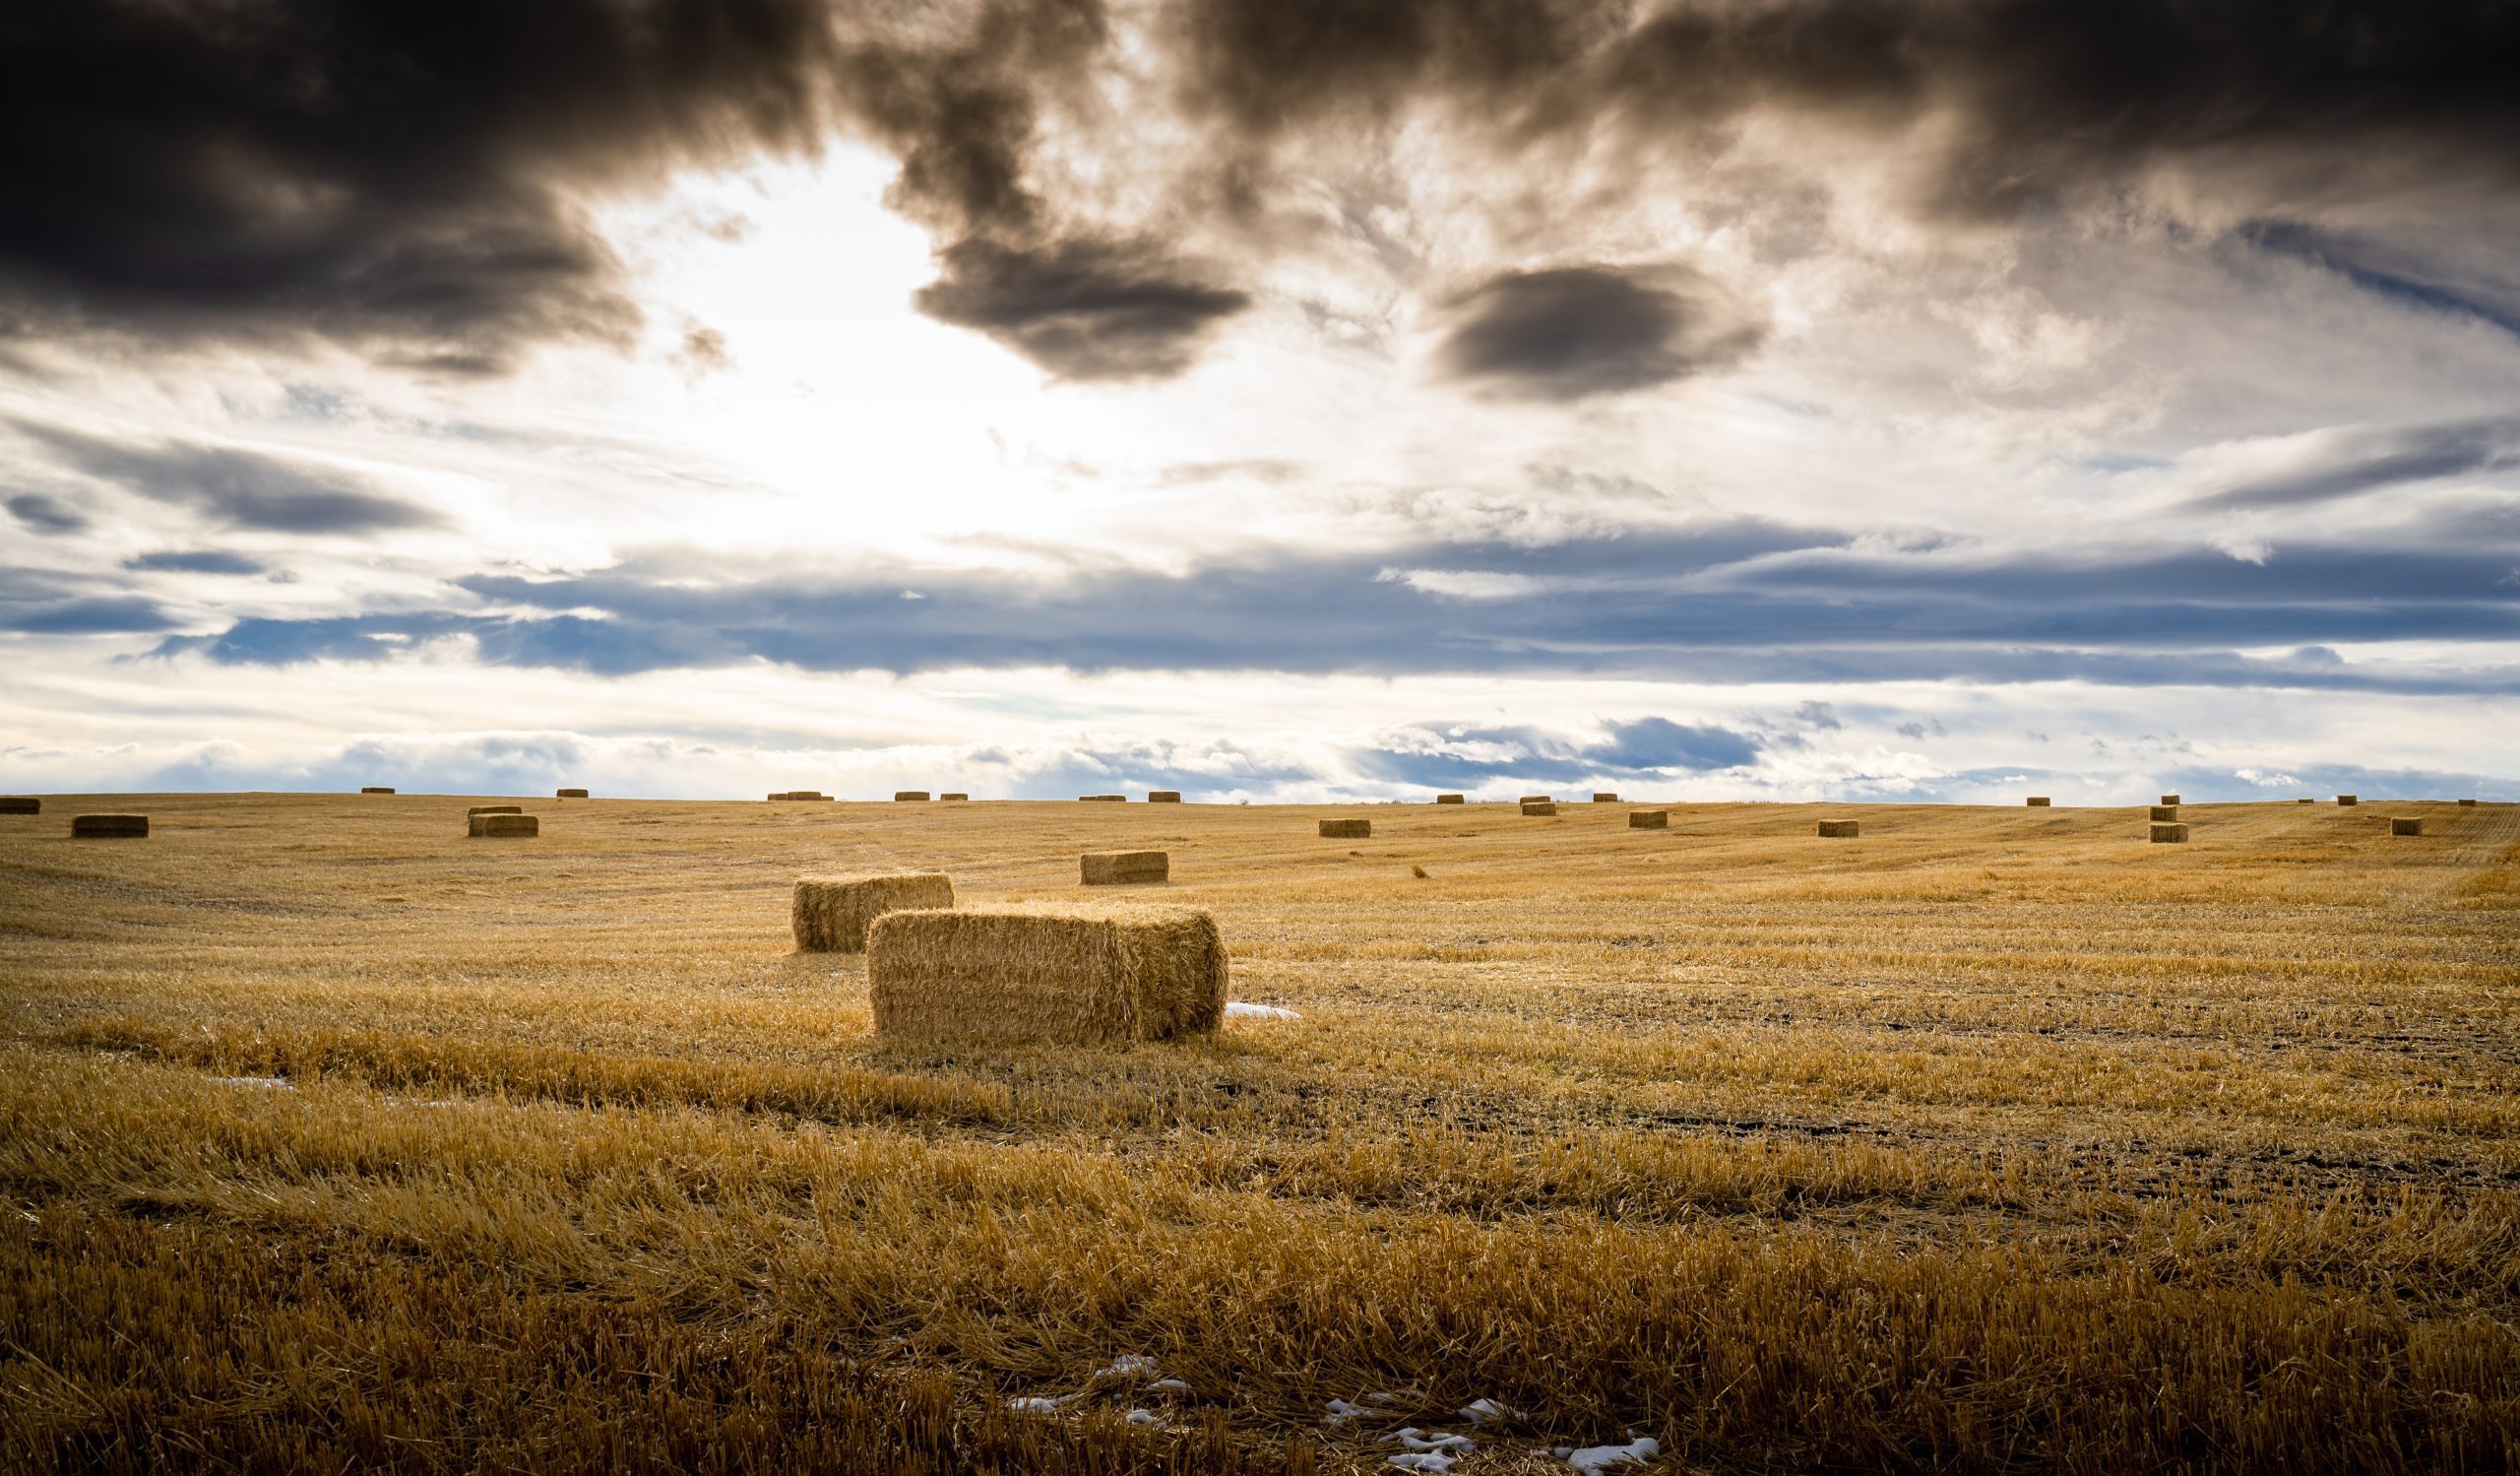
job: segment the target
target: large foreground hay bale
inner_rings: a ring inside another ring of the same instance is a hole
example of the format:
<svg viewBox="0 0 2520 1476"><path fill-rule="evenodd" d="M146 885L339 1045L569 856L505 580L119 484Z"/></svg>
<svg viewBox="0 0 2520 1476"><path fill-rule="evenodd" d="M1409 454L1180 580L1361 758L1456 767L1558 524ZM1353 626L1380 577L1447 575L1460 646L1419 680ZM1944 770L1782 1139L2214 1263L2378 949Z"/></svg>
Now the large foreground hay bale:
<svg viewBox="0 0 2520 1476"><path fill-rule="evenodd" d="M149 817L141 814L77 814L72 818L71 835L76 838L146 838L149 834Z"/></svg>
<svg viewBox="0 0 2520 1476"><path fill-rule="evenodd" d="M1544 800L1540 801L1525 800L1520 805L1520 812L1526 816L1554 816L1556 812L1553 802Z"/></svg>
<svg viewBox="0 0 2520 1476"><path fill-rule="evenodd" d="M1825 820L1817 822L1817 835L1822 838L1859 838L1859 820Z"/></svg>
<svg viewBox="0 0 2520 1476"><path fill-rule="evenodd" d="M523 814L521 806L512 804L471 806L467 809L468 817L485 814Z"/></svg>
<svg viewBox="0 0 2520 1476"><path fill-rule="evenodd" d="M791 928L796 949L814 952L859 952L865 948L868 930L877 917L896 911L954 907L955 897L949 875L939 872L899 872L799 878L794 886L791 905Z"/></svg>
<svg viewBox="0 0 2520 1476"><path fill-rule="evenodd" d="M898 791L892 797L895 802L928 802L931 798L930 793L923 791Z"/></svg>
<svg viewBox="0 0 2520 1476"><path fill-rule="evenodd" d="M1592 796L1592 802L1600 803L1608 802L1617 802L1619 798L1615 793L1604 792L1594 792Z"/></svg>
<svg viewBox="0 0 2520 1476"><path fill-rule="evenodd" d="M29 797L0 797L0 814L40 814L41 804L39 799Z"/></svg>
<svg viewBox="0 0 2520 1476"><path fill-rule="evenodd" d="M582 800L590 798L590 791L585 788L561 788L556 791L556 798L563 800L576 799Z"/></svg>
<svg viewBox="0 0 2520 1476"><path fill-rule="evenodd" d="M2185 843L2188 838L2188 825L2177 822L2157 822L2150 825L2150 842L2155 843Z"/></svg>
<svg viewBox="0 0 2520 1476"><path fill-rule="evenodd" d="M2029 807L2051 807L2051 797L2029 797L2025 802Z"/></svg>
<svg viewBox="0 0 2520 1476"><path fill-rule="evenodd" d="M1648 828L1667 829L1669 824L1669 810L1639 810L1630 812L1628 822L1629 828Z"/></svg>
<svg viewBox="0 0 2520 1476"><path fill-rule="evenodd" d="M380 795L391 796L397 793L394 787L379 787L371 786L362 788L359 792L363 795Z"/></svg>
<svg viewBox="0 0 2520 1476"><path fill-rule="evenodd" d="M1464 794L1437 794L1434 802L1438 804L1461 804L1466 802Z"/></svg>
<svg viewBox="0 0 2520 1476"><path fill-rule="evenodd" d="M2149 819L2154 822L2174 822L2179 820L2178 806L2174 804L2161 804L2150 807Z"/></svg>
<svg viewBox="0 0 2520 1476"><path fill-rule="evenodd" d="M1161 851L1132 851L1104 853L1085 853L1080 856L1082 885L1111 885L1161 883L1168 880L1168 853Z"/></svg>
<svg viewBox="0 0 2520 1476"><path fill-rule="evenodd" d="M867 969L875 1028L880 1037L909 1042L1117 1044L1215 1030L1224 1010L1228 958L1215 920L1201 909L1149 906L998 904L966 910L894 912L877 919L867 936Z"/></svg>
<svg viewBox="0 0 2520 1476"><path fill-rule="evenodd" d="M517 813L486 813L468 816L468 838L529 838L538 836L538 817Z"/></svg>
<svg viewBox="0 0 2520 1476"><path fill-rule="evenodd" d="M2424 832L2424 821L2419 817L2392 817L2389 822L2391 836L2421 836Z"/></svg>
<svg viewBox="0 0 2520 1476"><path fill-rule="evenodd" d="M1323 819L1318 822L1318 835L1322 838L1369 838L1371 834L1371 823L1369 819L1354 818L1340 819Z"/></svg>
<svg viewBox="0 0 2520 1476"><path fill-rule="evenodd" d="M938 802L969 802L969 793L960 792L944 792L937 795Z"/></svg>
<svg viewBox="0 0 2520 1476"><path fill-rule="evenodd" d="M2336 797L2336 803L2341 806L2355 806L2359 804L2359 797L2351 794L2341 794Z"/></svg>

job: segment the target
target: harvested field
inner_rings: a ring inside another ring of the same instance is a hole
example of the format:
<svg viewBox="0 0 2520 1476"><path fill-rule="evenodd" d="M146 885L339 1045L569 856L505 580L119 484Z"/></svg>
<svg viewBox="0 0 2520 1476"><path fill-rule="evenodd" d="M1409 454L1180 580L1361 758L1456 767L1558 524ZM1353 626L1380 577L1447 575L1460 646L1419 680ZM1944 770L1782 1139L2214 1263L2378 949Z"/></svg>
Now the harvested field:
<svg viewBox="0 0 2520 1476"><path fill-rule="evenodd" d="M1475 1439L1453 1476L1567 1470L1547 1449L1653 1435L1667 1453L1651 1470L2496 1470L2520 1454L2520 809L2388 800L2425 839L2327 806L2189 804L2190 843L2148 846L2143 807L1865 806L1862 846L1816 846L1809 806L1670 805L1670 843L1637 844L1611 811L1530 827L1509 806L1390 805L1358 857L1301 831L1342 808L606 802L525 850L467 844L444 809L337 797L46 796L59 813L129 807L160 822L149 847L74 846L56 825L0 827L0 1466L124 1469L850 1468L873 1449L938 1471L1385 1472L1401 1426ZM1300 1017L1229 1016L1214 1034L1131 1047L895 1045L877 1041L862 959L792 952L784 915L798 874L936 869L971 903L1075 902L1079 851L1159 847L1184 862L1164 898L1213 914L1231 956L1232 994ZM1482 1398L1517 1413L1476 1428L1458 1412Z"/></svg>

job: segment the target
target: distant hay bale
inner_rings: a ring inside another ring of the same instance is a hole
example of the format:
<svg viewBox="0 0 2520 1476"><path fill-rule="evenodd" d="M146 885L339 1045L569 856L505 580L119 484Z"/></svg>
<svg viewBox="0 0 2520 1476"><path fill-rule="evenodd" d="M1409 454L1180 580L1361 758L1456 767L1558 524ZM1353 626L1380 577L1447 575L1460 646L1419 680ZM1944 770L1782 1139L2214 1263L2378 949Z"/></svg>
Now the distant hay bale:
<svg viewBox="0 0 2520 1476"><path fill-rule="evenodd" d="M1817 822L1817 835L1822 838L1859 838L1859 820L1824 820Z"/></svg>
<svg viewBox="0 0 2520 1476"><path fill-rule="evenodd" d="M2295 802L2299 804L2313 804L2316 802L2313 798L2300 798Z"/></svg>
<svg viewBox="0 0 2520 1476"><path fill-rule="evenodd" d="M1181 793L1176 791L1150 791L1146 798L1148 803L1164 802L1176 803L1181 802Z"/></svg>
<svg viewBox="0 0 2520 1476"><path fill-rule="evenodd" d="M2336 797L2336 803L2341 806L2355 806L2359 804L2359 797L2351 794L2341 794Z"/></svg>
<svg viewBox="0 0 2520 1476"><path fill-rule="evenodd" d="M2159 803L2171 806L2176 806L2182 802L2180 795L2176 794L2165 794L2160 799Z"/></svg>
<svg viewBox="0 0 2520 1476"><path fill-rule="evenodd" d="M2025 802L2029 807L2051 807L2051 797L2029 797Z"/></svg>
<svg viewBox="0 0 2520 1476"><path fill-rule="evenodd" d="M1528 795L1520 797L1520 803L1544 803L1553 802L1552 797L1547 795Z"/></svg>
<svg viewBox="0 0 2520 1476"><path fill-rule="evenodd" d="M1228 952L1212 916L1198 909L1153 906L996 904L953 911L898 911L881 916L869 931L866 947L870 997L877 1036L903 1042L989 1044L1032 1042L1089 1045L1152 1041L1215 1029L1224 1012L1228 972Z"/></svg>
<svg viewBox="0 0 2520 1476"><path fill-rule="evenodd" d="M767 796L767 800L772 802L787 802L827 801L831 798L819 792L809 790L773 793Z"/></svg>
<svg viewBox="0 0 2520 1476"><path fill-rule="evenodd" d="M2462 798L2456 802L2459 805L2472 807L2477 805L2479 802L2476 799L2470 798ZM31 809L27 812L33 812Z"/></svg>
<svg viewBox="0 0 2520 1476"><path fill-rule="evenodd" d="M468 838L527 838L538 836L538 817L517 813L486 813L468 816Z"/></svg>
<svg viewBox="0 0 2520 1476"><path fill-rule="evenodd" d="M72 818L71 835L76 838L145 838L150 834L149 817L144 814L77 814Z"/></svg>
<svg viewBox="0 0 2520 1476"><path fill-rule="evenodd" d="M969 802L969 793L958 792L944 792L937 796L938 802Z"/></svg>
<svg viewBox="0 0 2520 1476"><path fill-rule="evenodd" d="M398 792L392 787L379 787L371 786L362 788L360 792L363 795L384 795L389 796L394 795Z"/></svg>
<svg viewBox="0 0 2520 1476"><path fill-rule="evenodd" d="M2175 803L2151 806L2149 817L2151 821L2167 823L2178 821L2178 807Z"/></svg>
<svg viewBox="0 0 2520 1476"><path fill-rule="evenodd" d="M1628 816L1628 824L1630 828L1644 828L1667 829L1669 824L1669 810L1639 810L1630 812Z"/></svg>
<svg viewBox="0 0 2520 1476"><path fill-rule="evenodd" d="M1461 804L1466 802L1464 794L1437 794L1434 802L1438 804Z"/></svg>
<svg viewBox="0 0 2520 1476"><path fill-rule="evenodd" d="M1540 801L1527 800L1521 802L1520 811L1524 816L1554 816L1556 812L1553 802L1544 800Z"/></svg>
<svg viewBox="0 0 2520 1476"><path fill-rule="evenodd" d="M1161 851L1131 851L1127 852L1086 853L1080 856L1082 884L1090 886L1161 883L1168 881L1168 853Z"/></svg>
<svg viewBox="0 0 2520 1476"><path fill-rule="evenodd" d="M467 809L468 816L475 816L485 814L518 814L523 813L521 806L511 804L471 806Z"/></svg>
<svg viewBox="0 0 2520 1476"><path fill-rule="evenodd" d="M1109 795L1088 795L1079 797L1080 802L1126 802L1126 796L1119 794Z"/></svg>
<svg viewBox="0 0 2520 1476"><path fill-rule="evenodd" d="M923 791L901 791L893 793L893 802L928 802L931 798L930 793Z"/></svg>
<svg viewBox="0 0 2520 1476"><path fill-rule="evenodd" d="M2150 825L2150 842L2155 843L2185 843L2188 839L2188 825L2178 822L2157 822Z"/></svg>
<svg viewBox="0 0 2520 1476"><path fill-rule="evenodd" d="M949 875L939 872L899 872L799 878L794 885L791 904L791 928L796 949L809 952L859 952L865 949L868 929L876 918L895 911L954 907L955 897Z"/></svg>
<svg viewBox="0 0 2520 1476"><path fill-rule="evenodd" d="M576 799L582 800L590 798L590 790L583 788L561 788L556 791L556 798L563 800Z"/></svg>
<svg viewBox="0 0 2520 1476"><path fill-rule="evenodd" d="M41 806L39 799L28 797L0 797L0 814L40 814Z"/></svg>
<svg viewBox="0 0 2520 1476"><path fill-rule="evenodd" d="M1322 838L1371 838L1371 820L1358 818L1343 819L1323 819L1318 822L1318 835Z"/></svg>
<svg viewBox="0 0 2520 1476"><path fill-rule="evenodd" d="M2392 817L2389 822L2391 836L2421 836L2424 832L2424 820L2419 817Z"/></svg>
<svg viewBox="0 0 2520 1476"><path fill-rule="evenodd" d="M1592 794L1592 802L1597 803L1617 802L1619 798L1615 793L1602 792L1596 792Z"/></svg>

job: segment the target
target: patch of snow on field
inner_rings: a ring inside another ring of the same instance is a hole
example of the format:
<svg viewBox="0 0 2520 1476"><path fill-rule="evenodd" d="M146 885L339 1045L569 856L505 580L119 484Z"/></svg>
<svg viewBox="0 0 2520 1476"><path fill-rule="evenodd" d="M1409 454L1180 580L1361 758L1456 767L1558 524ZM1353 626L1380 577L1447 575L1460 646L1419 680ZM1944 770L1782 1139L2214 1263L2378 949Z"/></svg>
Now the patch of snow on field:
<svg viewBox="0 0 2520 1476"><path fill-rule="evenodd" d="M251 1087L273 1090L295 1091L293 1084L284 1078L270 1076L244 1076L215 1077L211 1079L213 1084L240 1087Z"/></svg>
<svg viewBox="0 0 2520 1476"><path fill-rule="evenodd" d="M1491 1398L1480 1398L1457 1411L1462 1418L1476 1426L1492 1422L1515 1420L1521 1417L1519 1413Z"/></svg>
<svg viewBox="0 0 2520 1476"><path fill-rule="evenodd" d="M1133 1408L1126 1416L1127 1423L1134 1426L1151 1426L1159 1423L1159 1418L1153 1411L1143 1408Z"/></svg>
<svg viewBox="0 0 2520 1476"><path fill-rule="evenodd" d="M1332 1398L1327 1405L1328 1413L1325 1418L1325 1424L1343 1424L1364 1417L1376 1415L1378 1411L1339 1398Z"/></svg>
<svg viewBox="0 0 2520 1476"><path fill-rule="evenodd" d="M1191 1384L1177 1378L1164 1378L1147 1384L1149 1390L1162 1390L1186 1394L1191 1391Z"/></svg>
<svg viewBox="0 0 2520 1476"><path fill-rule="evenodd" d="M1660 1453L1659 1442L1649 1437L1638 1439L1627 1444L1573 1448L1562 1447L1557 1451L1575 1471L1594 1476L1627 1465L1644 1465Z"/></svg>
<svg viewBox="0 0 2520 1476"><path fill-rule="evenodd" d="M1384 1436L1385 1443L1397 1443L1414 1451L1442 1451L1466 1454L1476 1449L1475 1444L1470 1438L1458 1435L1426 1432L1413 1425Z"/></svg>
<svg viewBox="0 0 2520 1476"><path fill-rule="evenodd" d="M1017 1397L1008 1401L1008 1408L1013 1412L1044 1415L1057 1413L1077 1395L1051 1397L1040 1396Z"/></svg>
<svg viewBox="0 0 2520 1476"><path fill-rule="evenodd" d="M1227 1001L1224 1012L1227 1017L1277 1020L1294 1020L1302 1018L1298 1012L1286 1007L1243 1001Z"/></svg>
<svg viewBox="0 0 2520 1476"><path fill-rule="evenodd" d="M1450 1471L1455 1463L1455 1458L1445 1454L1432 1452L1394 1455L1387 1457L1387 1464L1404 1469L1441 1474Z"/></svg>
<svg viewBox="0 0 2520 1476"><path fill-rule="evenodd" d="M1137 1354L1124 1354L1115 1359L1110 1365L1096 1371L1094 1378L1131 1378L1154 1375L1160 1372L1157 1363L1149 1356Z"/></svg>

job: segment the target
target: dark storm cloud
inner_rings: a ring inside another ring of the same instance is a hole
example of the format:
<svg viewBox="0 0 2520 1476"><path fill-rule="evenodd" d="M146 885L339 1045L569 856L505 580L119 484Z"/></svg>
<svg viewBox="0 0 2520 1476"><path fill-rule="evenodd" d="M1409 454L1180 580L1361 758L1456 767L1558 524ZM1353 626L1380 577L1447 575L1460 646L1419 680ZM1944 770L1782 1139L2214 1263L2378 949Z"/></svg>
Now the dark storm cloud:
<svg viewBox="0 0 2520 1476"><path fill-rule="evenodd" d="M47 535L59 535L80 532L90 525L88 519L75 508L55 498L35 493L24 493L8 496L4 505L13 516L35 532Z"/></svg>
<svg viewBox="0 0 2520 1476"><path fill-rule="evenodd" d="M2331 500L2399 485L2472 475L2488 475L2520 469L2520 419L2497 418L2400 428L2356 434L2312 468L2253 479L2189 504L2202 509L2279 506Z"/></svg>
<svg viewBox="0 0 2520 1476"><path fill-rule="evenodd" d="M81 433L20 421L13 424L18 433L47 449L61 466L157 501L191 508L204 517L231 527L303 534L360 534L437 526L445 520L417 504L365 488L355 478L330 469L303 467L258 453L176 440L148 445L114 443Z"/></svg>
<svg viewBox="0 0 2520 1476"><path fill-rule="evenodd" d="M220 550L194 550L190 551L161 551L141 555L125 560L123 568L143 572L167 572L226 575L257 575L265 572L265 566L249 556Z"/></svg>
<svg viewBox="0 0 2520 1476"><path fill-rule="evenodd" d="M1764 332L1760 324L1710 283L1676 268L1639 274L1595 266L1501 274L1451 300L1442 311L1443 336L1434 360L1440 375L1499 398L1562 401L1648 388L1737 361L1758 346Z"/></svg>
<svg viewBox="0 0 2520 1476"><path fill-rule="evenodd" d="M456 0L434 5L271 0L190 5L138 0L22 0L0 25L0 320L31 328L99 325L164 336L316 334L376 345L391 356L461 372L499 370L526 345L556 337L624 342L638 317L616 283L619 266L577 203L589 191L653 182L671 163L811 145L823 126L820 99L833 49L822 0Z"/></svg>
<svg viewBox="0 0 2520 1476"><path fill-rule="evenodd" d="M1248 305L1246 293L1214 285L1153 244L1075 238L1031 250L975 238L942 253L943 276L914 296L919 309L937 320L979 331L1062 379L1086 381L1169 377L1187 368L1213 326Z"/></svg>

